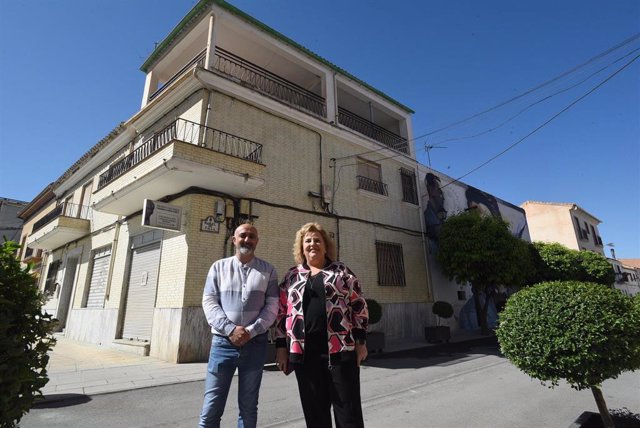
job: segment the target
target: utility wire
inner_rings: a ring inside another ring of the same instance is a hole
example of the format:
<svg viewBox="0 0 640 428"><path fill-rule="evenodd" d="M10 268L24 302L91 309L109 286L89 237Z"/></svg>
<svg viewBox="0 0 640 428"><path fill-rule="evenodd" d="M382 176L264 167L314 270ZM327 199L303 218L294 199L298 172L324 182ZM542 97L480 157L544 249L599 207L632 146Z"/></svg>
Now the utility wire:
<svg viewBox="0 0 640 428"><path fill-rule="evenodd" d="M476 134L460 137L451 138L437 141L433 144L440 144L442 143L459 141L465 139L469 139L478 137L494 131L502 127L534 106L550 99L560 94L568 91L582 84L603 71L615 64L632 55L640 50L640 48L636 48L630 52L590 74L579 82L558 91L532 103L528 105L524 108L498 125L480 132Z"/></svg>
<svg viewBox="0 0 640 428"><path fill-rule="evenodd" d="M629 43L640 38L640 33L637 33L619 44L593 57L587 61L539 85L494 106L465 118L461 119L450 124L432 131L426 133L418 137L414 138L414 140L432 135L458 125L494 110L523 97L566 76L600 58L607 55L612 52Z"/></svg>
<svg viewBox="0 0 640 428"><path fill-rule="evenodd" d="M507 100L473 115L459 120L445 126L405 141L399 148L398 146L391 148L397 150L401 148L406 148L409 144L422 138L427 137L471 120L477 117L492 111L521 98L558 80L572 73L624 46L640 38L639 32L620 43L610 48L591 58L585 62L551 79ZM389 147L382 147L380 148L371 150L351 155L334 158L334 166L336 161L378 152L391 149ZM400 154L380 159L381 160L402 156L407 154ZM416 149L421 151L425 149ZM620 60L619 58L614 63ZM449 140L439 141L444 142Z"/></svg>
<svg viewBox="0 0 640 428"><path fill-rule="evenodd" d="M605 79L586 93L575 100L567 106L530 132L526 135L497 154L465 174L440 187L441 189L446 187L449 185L459 181L463 178L469 175L488 164L521 143L529 137L557 118L562 114L574 106L579 102L598 89L610 80L629 66L638 59L640 55L637 55L623 66Z"/></svg>

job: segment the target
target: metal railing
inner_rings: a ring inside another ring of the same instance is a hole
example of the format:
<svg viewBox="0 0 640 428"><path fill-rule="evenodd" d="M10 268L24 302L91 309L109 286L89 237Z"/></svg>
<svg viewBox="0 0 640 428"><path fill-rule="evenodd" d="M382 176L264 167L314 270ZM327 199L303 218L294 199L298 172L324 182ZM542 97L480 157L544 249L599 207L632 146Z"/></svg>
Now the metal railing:
<svg viewBox="0 0 640 428"><path fill-rule="evenodd" d="M408 154L408 146L406 138L400 136L365 119L339 106L338 111L338 119L339 123L357 132L375 140L397 151Z"/></svg>
<svg viewBox="0 0 640 428"><path fill-rule="evenodd" d="M180 70L176 73L160 87L152 94L149 96L148 100L151 101L166 88L170 85L187 71L192 68L196 65L204 68L204 63L206 56L206 49L202 51Z"/></svg>
<svg viewBox="0 0 640 428"><path fill-rule="evenodd" d="M387 188L387 184L382 182L371 179L367 177L357 175L358 184L358 188L364 190L374 193L377 193L386 196L388 195Z"/></svg>
<svg viewBox="0 0 640 428"><path fill-rule="evenodd" d="M112 164L106 172L100 175L98 186L99 190L133 168L172 141L180 141L201 146L210 150L228 155L255 163L262 163L262 145L253 141L190 121L183 119L178 119L152 136L127 156Z"/></svg>
<svg viewBox="0 0 640 428"><path fill-rule="evenodd" d="M299 86L250 62L219 47L216 47L213 68L219 72L266 95L273 97L290 105L322 117L326 117L325 99L322 97Z"/></svg>
<svg viewBox="0 0 640 428"><path fill-rule="evenodd" d="M55 219L62 216L67 217L85 219L90 219L91 209L89 206L70 203L61 203L34 224L32 233L38 230Z"/></svg>

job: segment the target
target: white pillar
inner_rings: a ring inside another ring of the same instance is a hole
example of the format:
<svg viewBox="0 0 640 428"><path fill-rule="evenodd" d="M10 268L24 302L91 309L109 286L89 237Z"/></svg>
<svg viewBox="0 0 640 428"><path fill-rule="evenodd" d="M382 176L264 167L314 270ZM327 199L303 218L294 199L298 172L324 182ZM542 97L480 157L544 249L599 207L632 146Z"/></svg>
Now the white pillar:
<svg viewBox="0 0 640 428"><path fill-rule="evenodd" d="M335 74L332 70L328 70L323 74L322 83L323 89L325 96L326 107L327 113L327 120L336 124L338 123L338 114L337 87L336 83Z"/></svg>
<svg viewBox="0 0 640 428"><path fill-rule="evenodd" d="M141 106L141 109L145 107L149 101L149 97L158 89L158 80L155 76L153 69L147 73L145 83Z"/></svg>
<svg viewBox="0 0 640 428"><path fill-rule="evenodd" d="M413 137L412 121L411 116L407 115L400 123L400 136L401 136L407 139L408 149L408 153L411 157L416 158L415 146L415 142L413 141L414 135Z"/></svg>
<svg viewBox="0 0 640 428"><path fill-rule="evenodd" d="M217 27L215 24L215 15L211 14L209 18L208 35L206 52L205 63L205 69L210 70L214 69L215 53L215 43L216 39Z"/></svg>

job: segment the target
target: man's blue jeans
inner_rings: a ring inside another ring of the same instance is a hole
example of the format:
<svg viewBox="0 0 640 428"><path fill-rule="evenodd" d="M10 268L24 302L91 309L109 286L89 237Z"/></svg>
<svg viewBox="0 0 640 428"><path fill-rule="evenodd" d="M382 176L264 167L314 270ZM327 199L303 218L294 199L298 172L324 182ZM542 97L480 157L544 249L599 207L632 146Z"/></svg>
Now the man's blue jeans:
<svg viewBox="0 0 640 428"><path fill-rule="evenodd" d="M224 411L230 386L237 367L238 373L238 403L239 409L238 428L255 428L257 424L257 410L259 393L266 353L267 335L263 334L253 338L245 346L238 348L231 344L228 338L215 335L213 337L205 384L204 401L199 426L209 428L218 428Z"/></svg>

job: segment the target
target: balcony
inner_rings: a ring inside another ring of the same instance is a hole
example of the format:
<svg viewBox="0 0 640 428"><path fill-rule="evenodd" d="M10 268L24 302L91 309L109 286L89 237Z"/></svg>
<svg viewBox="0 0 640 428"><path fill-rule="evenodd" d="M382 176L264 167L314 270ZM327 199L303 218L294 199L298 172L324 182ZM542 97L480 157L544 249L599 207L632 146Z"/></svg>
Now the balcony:
<svg viewBox="0 0 640 428"><path fill-rule="evenodd" d="M340 124L383 144L391 149L408 154L409 152L407 141L406 139L357 115L339 106L338 111L338 120Z"/></svg>
<svg viewBox="0 0 640 428"><path fill-rule="evenodd" d="M80 206L76 204L67 203L58 205L41 219L34 224L33 230L27 239L26 244L29 248L38 249L52 250L84 236L90 232L90 221L91 209L87 206Z"/></svg>
<svg viewBox="0 0 640 428"><path fill-rule="evenodd" d="M378 181L362 176L357 176L358 184L358 188L369 192L376 193L381 195L388 196L387 185L388 184Z"/></svg>
<svg viewBox="0 0 640 428"><path fill-rule="evenodd" d="M242 196L264 184L264 171L265 167L262 163L262 145L258 143L212 128L179 118L146 140L131 153L114 163L100 176L97 190L93 197L94 209L103 212L121 215L128 215L140 210L144 199L159 199L167 195L176 194L190 187L198 187L238 196Z"/></svg>
<svg viewBox="0 0 640 428"><path fill-rule="evenodd" d="M297 85L224 49L216 46L213 69L226 78L234 81L239 84L250 88L304 112L322 117L326 117L325 99L320 96Z"/></svg>

